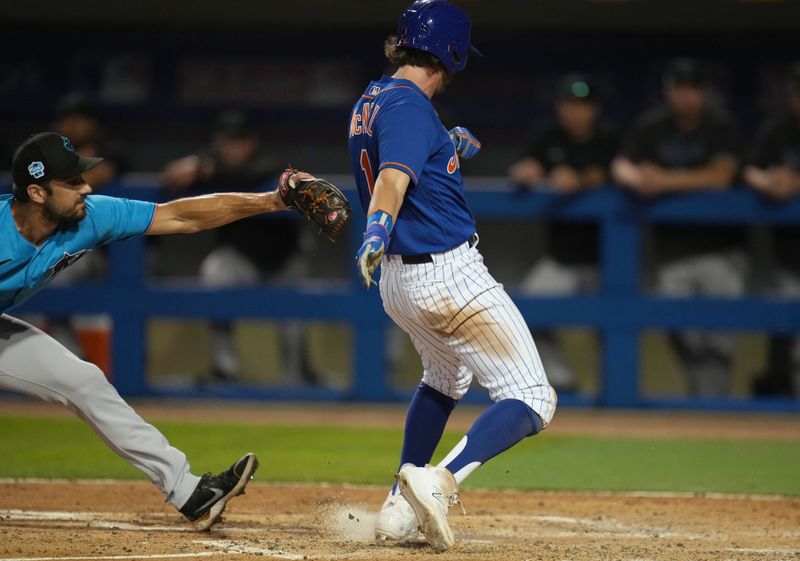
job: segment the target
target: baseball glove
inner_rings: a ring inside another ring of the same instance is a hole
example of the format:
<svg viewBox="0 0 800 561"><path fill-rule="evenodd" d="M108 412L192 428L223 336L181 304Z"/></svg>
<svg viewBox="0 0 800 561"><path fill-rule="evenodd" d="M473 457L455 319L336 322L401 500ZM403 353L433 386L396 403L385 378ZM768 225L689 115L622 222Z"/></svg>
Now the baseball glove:
<svg viewBox="0 0 800 561"><path fill-rule="evenodd" d="M283 202L289 208L297 210L310 221L314 221L319 228L319 232L333 242L335 237L351 216L351 208L347 199L340 189L326 180L316 178L309 174L289 167L281 174L278 184L278 191Z"/></svg>

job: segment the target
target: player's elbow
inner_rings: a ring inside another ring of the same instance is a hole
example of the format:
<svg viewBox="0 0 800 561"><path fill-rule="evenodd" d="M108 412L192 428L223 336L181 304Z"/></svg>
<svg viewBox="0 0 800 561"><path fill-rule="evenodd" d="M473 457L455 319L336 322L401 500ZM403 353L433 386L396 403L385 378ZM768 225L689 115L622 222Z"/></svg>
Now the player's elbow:
<svg viewBox="0 0 800 561"><path fill-rule="evenodd" d="M204 230L204 229L200 223L195 221L183 221L179 223L175 233L192 234L197 233Z"/></svg>
<svg viewBox="0 0 800 561"><path fill-rule="evenodd" d="M735 175L735 171L731 169L715 169L709 175L707 185L710 189L714 190L723 191L731 188L733 184Z"/></svg>
<svg viewBox="0 0 800 561"><path fill-rule="evenodd" d="M637 166L630 160L624 157L617 156L612 162L610 168L612 179L616 182L623 185L628 185L632 183L632 179L638 170Z"/></svg>
<svg viewBox="0 0 800 561"><path fill-rule="evenodd" d="M715 160L707 167L709 183L714 187L720 190L726 189L732 186L735 178L738 166L738 162L733 158L729 157L723 157Z"/></svg>

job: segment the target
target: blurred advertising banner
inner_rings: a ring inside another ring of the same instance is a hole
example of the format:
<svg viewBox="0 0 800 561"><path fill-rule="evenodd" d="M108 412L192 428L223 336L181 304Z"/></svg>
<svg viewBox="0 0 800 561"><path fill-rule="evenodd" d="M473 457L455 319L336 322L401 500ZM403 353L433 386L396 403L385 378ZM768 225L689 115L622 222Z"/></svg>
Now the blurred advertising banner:
<svg viewBox="0 0 800 561"><path fill-rule="evenodd" d="M286 58L266 60L262 57L245 57L228 56L219 58L197 57L186 58L179 63L177 92L180 103L191 104L273 105L328 107L349 106L360 90L352 63L335 60L312 61Z"/></svg>

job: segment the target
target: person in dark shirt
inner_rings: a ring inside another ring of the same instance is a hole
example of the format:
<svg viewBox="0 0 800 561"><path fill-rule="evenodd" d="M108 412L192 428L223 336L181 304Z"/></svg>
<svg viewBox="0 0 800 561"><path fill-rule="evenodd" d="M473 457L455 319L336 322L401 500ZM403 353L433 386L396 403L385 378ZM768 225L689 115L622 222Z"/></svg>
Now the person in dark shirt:
<svg viewBox="0 0 800 561"><path fill-rule="evenodd" d="M200 267L200 279L206 286L221 287L252 285L262 281L288 282L300 279L307 273L307 264L302 254L300 223L293 217L244 220L219 229L217 247L205 257ZM260 136L250 116L241 110L230 109L218 115L211 145L167 165L163 172L162 180L165 188L171 191L201 190L223 188L244 191L259 191L285 167L275 160L262 145ZM304 349L304 333L299 325L288 323L281 330L283 380L287 382L318 383L317 377L310 367ZM234 345L230 322L213 324L212 335L213 376L218 379L235 380L242 374L239 358ZM280 243L264 244L269 239L280 240Z"/></svg>
<svg viewBox="0 0 800 561"><path fill-rule="evenodd" d="M511 167L510 174L513 181L520 186L531 188L543 184L560 193L573 193L602 184L608 180L608 167L618 148L618 139L613 129L600 120L601 107L596 94L596 89L584 76L571 74L560 79L555 104L556 122L536 134L527 147L522 158Z"/></svg>
<svg viewBox="0 0 800 561"><path fill-rule="evenodd" d="M526 189L538 188L551 189L562 194L574 194L593 188L608 181L610 164L618 148L618 137L608 125L600 120L601 108L595 88L585 76L570 74L560 79L555 102L556 122L538 132L527 147L522 158L509 168L512 182ZM530 294L573 294L578 292L593 291L598 288L598 232L596 223L556 222L546 224L547 254L534 265L521 284L521 290ZM556 345L554 334L546 332L538 335L537 344L550 381L559 390L574 389L575 377L565 358Z"/></svg>
<svg viewBox="0 0 800 561"><path fill-rule="evenodd" d="M211 144L193 153L168 164L163 171L163 182L166 189L176 192L200 188L205 185L215 187L228 185L239 187L246 190L253 190L261 188L267 180L283 169L262 146L260 135L251 118L246 112L230 108L217 116Z"/></svg>
<svg viewBox="0 0 800 561"><path fill-rule="evenodd" d="M747 182L760 192L779 200L787 200L800 193L800 63L791 68L787 82L787 109L763 124L751 149L744 175ZM800 267L800 262L794 260L794 267ZM792 266L788 261L785 265ZM800 253L794 257L800 257Z"/></svg>
<svg viewBox="0 0 800 561"><path fill-rule="evenodd" d="M709 106L707 77L701 65L691 60L677 60L668 67L664 76L665 105L645 114L631 130L612 166L613 176L619 184L644 197L705 190L720 191L730 188L738 168L739 146L734 127L728 118ZM692 226L681 224L658 226L653 230L657 263L657 290L663 294L676 297L708 296L737 297L744 293L746 261L744 250L744 230L737 227ZM690 393L703 396L716 396L728 394L734 341L732 336L690 330L670 338L687 371Z"/></svg>
<svg viewBox="0 0 800 561"><path fill-rule="evenodd" d="M779 201L785 201L797 196L800 191L800 62L790 67L787 83L787 107L785 111L766 121L761 128L752 147L744 173L745 181L759 192ZM800 396L800 338L775 335L770 340L769 359L766 372L754 381L753 390L757 395L769 395ZM773 295L790 298L800 298L800 229L796 226L781 226L773 229L774 249L777 272L772 278L774 284L768 288Z"/></svg>
<svg viewBox="0 0 800 561"><path fill-rule="evenodd" d="M69 139L79 156L87 158L103 156L103 163L85 173L85 179L96 190L100 190L127 170L127 158L124 148L109 136L98 115L97 104L89 94L77 90L64 96L56 104L53 121L53 130ZM45 322L33 321L50 332L52 336L76 355L99 365L107 372L111 369L110 344L111 316L104 315L80 315L69 318L50 318ZM71 267L66 269L53 281L53 285L67 285L100 279L104 276L106 268L106 248L97 248L84 256Z"/></svg>
<svg viewBox="0 0 800 561"><path fill-rule="evenodd" d="M54 124L54 131L70 139L77 153L83 157L96 157L100 154L104 154L104 162L89 172L86 178L95 189L100 188L128 170L127 161L123 148L114 141L109 139L98 118L96 105L89 96L81 92L73 92L62 98L56 106Z"/></svg>

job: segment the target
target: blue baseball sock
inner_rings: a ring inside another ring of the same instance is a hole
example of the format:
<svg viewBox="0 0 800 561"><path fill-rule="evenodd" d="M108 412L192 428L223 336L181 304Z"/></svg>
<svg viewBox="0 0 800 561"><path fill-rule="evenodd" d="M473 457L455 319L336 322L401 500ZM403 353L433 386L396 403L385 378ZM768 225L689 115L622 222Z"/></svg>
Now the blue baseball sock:
<svg viewBox="0 0 800 561"><path fill-rule="evenodd" d="M448 419L455 406L457 401L432 388L424 383L420 383L410 403L407 413L400 465L408 463L418 466L423 466L430 461L439 442ZM396 492L396 483L391 493Z"/></svg>
<svg viewBox="0 0 800 561"><path fill-rule="evenodd" d="M542 420L527 404L515 399L506 399L497 402L481 414L464 437L439 465L445 467L452 472L459 484L480 465L511 447L526 437L536 434L542 429Z"/></svg>

